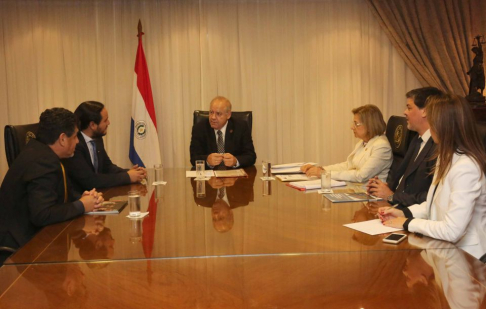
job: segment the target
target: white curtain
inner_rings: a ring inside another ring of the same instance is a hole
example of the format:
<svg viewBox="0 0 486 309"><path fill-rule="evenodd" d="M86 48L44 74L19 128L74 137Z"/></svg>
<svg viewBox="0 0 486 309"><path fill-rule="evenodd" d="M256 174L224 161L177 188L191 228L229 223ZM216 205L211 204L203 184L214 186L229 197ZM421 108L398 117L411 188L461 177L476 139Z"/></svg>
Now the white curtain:
<svg viewBox="0 0 486 309"><path fill-rule="evenodd" d="M123 167L131 166L128 157L129 131L134 62L137 44L137 22L141 19L145 35L143 39L152 84L163 164L167 167L188 167L193 110L207 109L211 99L217 95L227 96L233 104L233 110L253 110L253 138L259 162L265 158L275 164L296 161L312 161L328 164L345 160L357 141L349 129L352 118L351 109L364 104L376 104L386 117L403 113L406 91L420 86L377 23L364 0L285 0L263 1L251 0L121 1L7 0L0 3L0 125L38 122L38 115L47 108L60 106L73 110L84 100L99 100L107 106L111 123L106 140L107 151L114 162ZM0 169L2 179L8 168L3 151Z"/></svg>

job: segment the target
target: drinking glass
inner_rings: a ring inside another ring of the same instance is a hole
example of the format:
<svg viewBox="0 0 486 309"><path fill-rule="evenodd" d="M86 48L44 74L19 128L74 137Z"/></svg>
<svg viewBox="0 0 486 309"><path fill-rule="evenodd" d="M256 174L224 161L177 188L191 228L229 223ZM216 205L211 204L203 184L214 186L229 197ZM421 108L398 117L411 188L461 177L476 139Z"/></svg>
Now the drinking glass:
<svg viewBox="0 0 486 309"><path fill-rule="evenodd" d="M140 192L137 190L128 191L129 213L129 217L139 217L141 214L140 209L141 211L141 203Z"/></svg>
<svg viewBox="0 0 486 309"><path fill-rule="evenodd" d="M271 180L271 164L267 159L266 161L262 161L262 167L263 175L262 180Z"/></svg>
<svg viewBox="0 0 486 309"><path fill-rule="evenodd" d="M331 173L332 172L323 170L321 173L321 190L325 193L331 193Z"/></svg>
<svg viewBox="0 0 486 309"><path fill-rule="evenodd" d="M161 164L156 164L154 165L155 177L155 184L157 185L162 183L163 181L163 165Z"/></svg>
<svg viewBox="0 0 486 309"><path fill-rule="evenodd" d="M204 179L205 177L205 161L203 160L196 160L196 179Z"/></svg>

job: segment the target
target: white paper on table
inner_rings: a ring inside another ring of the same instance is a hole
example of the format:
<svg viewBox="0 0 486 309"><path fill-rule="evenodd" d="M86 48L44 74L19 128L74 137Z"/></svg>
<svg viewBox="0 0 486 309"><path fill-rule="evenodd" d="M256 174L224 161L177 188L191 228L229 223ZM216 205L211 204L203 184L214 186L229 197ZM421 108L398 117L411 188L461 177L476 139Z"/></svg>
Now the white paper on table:
<svg viewBox="0 0 486 309"><path fill-rule="evenodd" d="M311 179L313 177L309 177L304 174L287 174L283 175L276 175L276 178L284 182L295 181L306 181ZM315 176L314 178L316 178Z"/></svg>
<svg viewBox="0 0 486 309"><path fill-rule="evenodd" d="M196 176L196 171L186 171L186 178L195 178ZM205 170L204 174L206 179L207 178L209 177L209 178L214 176L214 171L212 170Z"/></svg>
<svg viewBox="0 0 486 309"><path fill-rule="evenodd" d="M300 167L306 164L317 165L317 163L309 162L299 162L297 163L292 163L284 164L274 165L271 167L271 171L273 174L277 174L302 173L300 169Z"/></svg>
<svg viewBox="0 0 486 309"><path fill-rule="evenodd" d="M289 185L296 188L301 189L309 190L316 189L320 189L321 187L321 181L322 180L318 179L317 180L313 180L296 182L290 182ZM347 184L343 181L341 181L331 180L331 187L337 187L344 186Z"/></svg>
<svg viewBox="0 0 486 309"><path fill-rule="evenodd" d="M365 221L361 222L348 224L344 224L343 226L371 235L375 235L393 232L404 230L385 226L382 223L380 219L375 219L373 220Z"/></svg>

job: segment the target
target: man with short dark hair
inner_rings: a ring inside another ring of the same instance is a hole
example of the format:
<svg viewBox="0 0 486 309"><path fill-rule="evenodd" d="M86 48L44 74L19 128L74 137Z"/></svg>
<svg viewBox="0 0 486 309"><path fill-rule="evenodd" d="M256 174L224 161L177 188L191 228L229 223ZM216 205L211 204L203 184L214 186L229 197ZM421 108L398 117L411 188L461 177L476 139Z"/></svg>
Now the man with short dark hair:
<svg viewBox="0 0 486 309"><path fill-rule="evenodd" d="M195 166L195 160L204 160L209 168L234 168L252 166L256 160L256 155L249 126L243 121L231 118L231 111L232 107L230 102L226 97L218 96L213 99L210 104L209 117L209 121L201 121L193 125L190 149L191 164Z"/></svg>
<svg viewBox="0 0 486 309"><path fill-rule="evenodd" d="M426 87L412 90L406 94L406 108L404 112L407 122L408 129L418 133L418 137L413 139L410 144L404 159L395 173L391 175L391 179L388 184L376 179L370 179L368 186L368 192L375 196L385 199L391 204L399 204L400 206L407 207L415 204L419 204L426 200L428 190L433 178L432 170L435 165L436 160L431 160L436 146L432 140L425 110L427 99L432 96L444 93L435 87Z"/></svg>
<svg viewBox="0 0 486 309"><path fill-rule="evenodd" d="M79 105L75 112L79 122L79 130L78 135L79 143L76 147L76 151L73 157L64 161L66 168L76 190L80 192L94 188L102 188L139 182L146 178L146 172L144 168L136 165L129 169L123 169L112 163L105 149L102 137L106 135L108 126L110 125L107 108L101 103L94 101L86 101Z"/></svg>
<svg viewBox="0 0 486 309"><path fill-rule="evenodd" d="M15 160L6 175L0 189L0 246L19 248L29 241L41 227L71 219L100 206L103 201L102 196L95 191L85 192L80 198L72 193L69 180L60 159L72 157L78 142L76 120L74 113L62 108L52 108L43 112L40 117L37 139L31 139L24 149ZM0 265L8 255L3 251L0 255Z"/></svg>

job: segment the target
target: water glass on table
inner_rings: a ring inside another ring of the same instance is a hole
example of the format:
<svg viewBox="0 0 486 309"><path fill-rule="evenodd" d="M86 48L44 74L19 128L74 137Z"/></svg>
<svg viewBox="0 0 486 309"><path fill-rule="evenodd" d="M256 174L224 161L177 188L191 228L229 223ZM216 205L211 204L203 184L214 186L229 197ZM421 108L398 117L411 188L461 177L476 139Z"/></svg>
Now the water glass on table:
<svg viewBox="0 0 486 309"><path fill-rule="evenodd" d="M324 193L332 193L331 182L331 172L329 171L323 170L321 173L321 191Z"/></svg>
<svg viewBox="0 0 486 309"><path fill-rule="evenodd" d="M137 190L131 190L133 191L128 191L129 215L131 217L140 217L141 215L141 201L140 192Z"/></svg>
<svg viewBox="0 0 486 309"><path fill-rule="evenodd" d="M163 182L163 165L161 164L156 164L154 165L155 181L154 185L162 184Z"/></svg>
<svg viewBox="0 0 486 309"><path fill-rule="evenodd" d="M271 163L268 161L262 161L262 165L263 177L260 179L265 180L272 180L271 173Z"/></svg>
<svg viewBox="0 0 486 309"><path fill-rule="evenodd" d="M196 160L196 179L200 180L205 178L205 161L203 160Z"/></svg>

